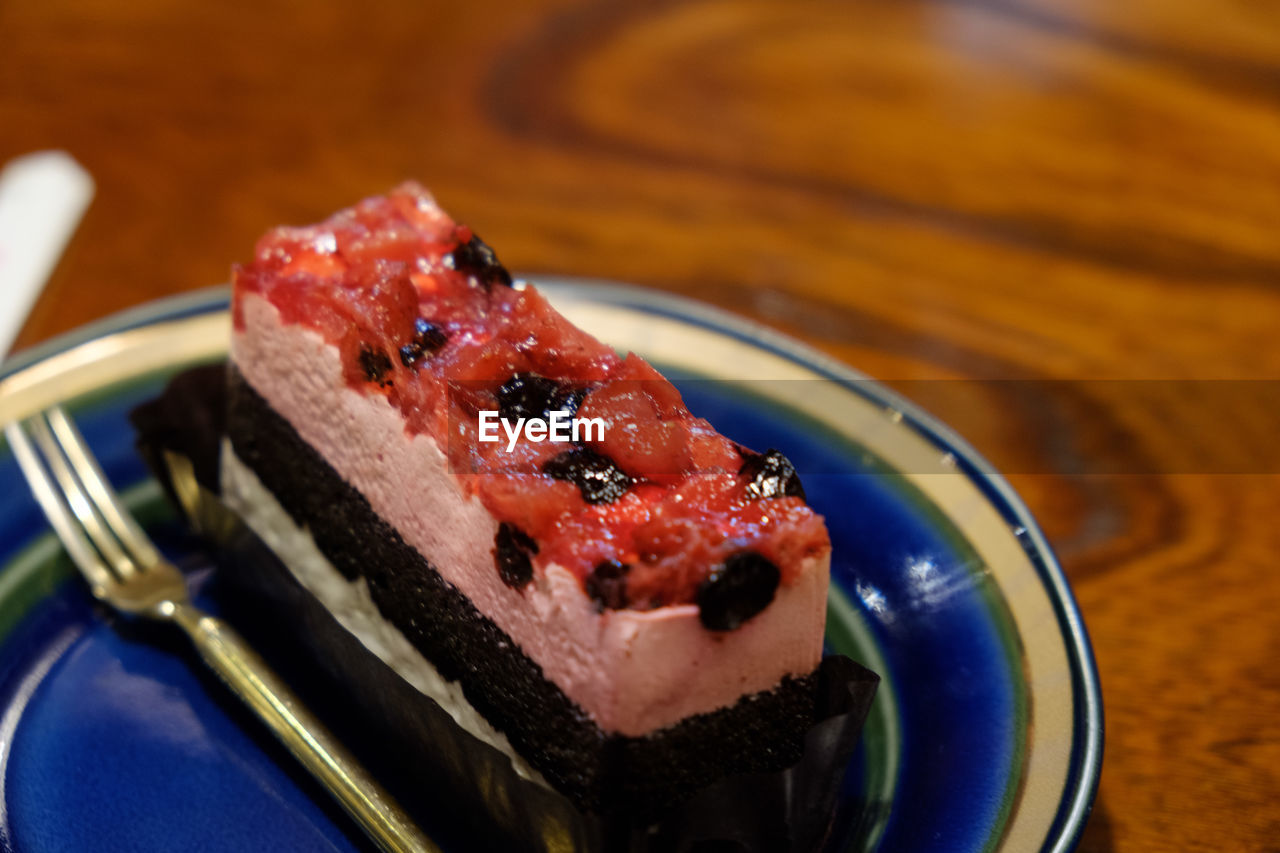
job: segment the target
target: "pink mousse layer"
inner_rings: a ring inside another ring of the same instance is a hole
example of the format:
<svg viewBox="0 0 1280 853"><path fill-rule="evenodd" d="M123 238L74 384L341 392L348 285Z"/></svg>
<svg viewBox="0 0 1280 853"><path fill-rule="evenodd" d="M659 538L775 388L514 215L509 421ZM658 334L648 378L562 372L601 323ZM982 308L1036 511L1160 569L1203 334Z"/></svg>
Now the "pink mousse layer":
<svg viewBox="0 0 1280 853"><path fill-rule="evenodd" d="M773 603L734 632L711 632L701 625L696 604L645 611L607 610L600 614L570 571L553 564L520 591L504 585L494 564L493 545L498 524L479 501L465 496L433 438L407 434L401 414L380 395L364 395L345 384L338 350L313 330L283 323L276 308L257 294L243 294L244 329L233 335L231 358L246 380L403 538L541 667L544 674L606 731L638 737L693 715L730 705L743 695L773 688L784 676L810 674L821 657L830 556L805 561L794 583L779 587Z"/></svg>

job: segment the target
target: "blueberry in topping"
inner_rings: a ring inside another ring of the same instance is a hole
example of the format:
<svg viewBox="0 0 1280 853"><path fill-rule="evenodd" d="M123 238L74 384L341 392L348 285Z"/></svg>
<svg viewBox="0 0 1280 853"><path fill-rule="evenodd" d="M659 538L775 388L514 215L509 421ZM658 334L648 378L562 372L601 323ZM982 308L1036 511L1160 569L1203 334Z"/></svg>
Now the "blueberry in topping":
<svg viewBox="0 0 1280 853"><path fill-rule="evenodd" d="M586 390L567 388L554 380L543 377L535 373L516 373L497 390L500 417L512 420L535 417L548 418L553 411L566 410L570 417L574 415L586 394Z"/></svg>
<svg viewBox="0 0 1280 853"><path fill-rule="evenodd" d="M495 284L512 287L512 279L508 271L499 263L493 250L478 237L473 235L467 243L457 246L449 256L453 269L475 278L488 290Z"/></svg>
<svg viewBox="0 0 1280 853"><path fill-rule="evenodd" d="M402 346L399 351L401 361L404 366L409 367L423 358L432 355L445 345L448 336L442 329L423 318L417 318L415 322L415 331L413 339L408 343Z"/></svg>
<svg viewBox="0 0 1280 853"><path fill-rule="evenodd" d="M532 580L533 574L531 556L539 551L537 543L519 528L503 521L495 537L494 557L496 566L503 581L509 587L520 589Z"/></svg>
<svg viewBox="0 0 1280 853"><path fill-rule="evenodd" d="M517 373L510 377L497 391L500 417L513 420L520 418L543 417L553 409L554 403L560 392L560 387L557 382L534 373Z"/></svg>
<svg viewBox="0 0 1280 853"><path fill-rule="evenodd" d="M780 569L770 561L755 551L742 551L731 556L721 565L714 568L708 578L700 586L697 593L700 620L706 628L716 631L728 631L736 629L768 606L773 599L780 580Z"/></svg>
<svg viewBox="0 0 1280 853"><path fill-rule="evenodd" d="M626 578L630 566L614 560L609 560L598 564L584 582L586 592L596 605L597 612L601 612L605 609L625 609L627 605Z"/></svg>
<svg viewBox="0 0 1280 853"><path fill-rule="evenodd" d="M563 410L567 411L570 417L574 417L588 393L588 390L584 388L578 388L565 390L562 385L562 392L560 397L557 402L556 410Z"/></svg>
<svg viewBox="0 0 1280 853"><path fill-rule="evenodd" d="M601 504L615 501L625 493L632 483L631 477L621 470L612 460L587 448L576 448L557 455L543 464L541 472L556 479L568 481L577 486L584 500L591 504Z"/></svg>
<svg viewBox="0 0 1280 853"><path fill-rule="evenodd" d="M763 454L755 454L740 448L739 452L743 454L744 461L738 473L748 478L746 489L748 499L755 499L781 497L798 497L804 501L805 494L799 477L793 465L781 452L771 448Z"/></svg>
<svg viewBox="0 0 1280 853"><path fill-rule="evenodd" d="M392 369L391 359L380 349L375 349L366 345L362 345L358 355L359 364L366 380L377 382L382 386L390 383L383 379Z"/></svg>

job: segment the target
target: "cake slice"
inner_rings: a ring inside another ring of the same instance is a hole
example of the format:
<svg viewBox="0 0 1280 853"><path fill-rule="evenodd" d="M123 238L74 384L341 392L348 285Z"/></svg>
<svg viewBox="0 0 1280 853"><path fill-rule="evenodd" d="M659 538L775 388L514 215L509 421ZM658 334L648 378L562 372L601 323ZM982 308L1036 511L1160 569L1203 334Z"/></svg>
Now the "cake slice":
<svg viewBox="0 0 1280 853"><path fill-rule="evenodd" d="M452 221L420 186L408 184L311 227L274 229L259 242L252 262L235 269L227 434L222 460L223 497L274 550L297 580L373 653L452 714L459 727L507 753L521 773L557 789L583 810L660 806L726 774L779 769L797 760L814 716L831 549L823 520L808 507L796 471L777 451L754 452L729 441L686 409L677 390L634 353L622 356L563 319L534 287L517 285L478 236Z"/></svg>

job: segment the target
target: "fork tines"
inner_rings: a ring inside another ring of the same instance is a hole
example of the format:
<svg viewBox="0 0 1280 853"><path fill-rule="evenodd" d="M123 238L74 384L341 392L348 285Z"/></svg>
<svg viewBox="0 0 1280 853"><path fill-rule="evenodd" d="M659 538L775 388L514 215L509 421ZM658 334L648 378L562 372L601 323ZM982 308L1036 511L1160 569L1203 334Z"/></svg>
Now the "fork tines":
<svg viewBox="0 0 1280 853"><path fill-rule="evenodd" d="M76 426L60 407L53 407L20 423L11 423L5 427L5 435L36 498L64 546L99 595L114 582L123 582L160 560L159 554L127 510L101 470Z"/></svg>

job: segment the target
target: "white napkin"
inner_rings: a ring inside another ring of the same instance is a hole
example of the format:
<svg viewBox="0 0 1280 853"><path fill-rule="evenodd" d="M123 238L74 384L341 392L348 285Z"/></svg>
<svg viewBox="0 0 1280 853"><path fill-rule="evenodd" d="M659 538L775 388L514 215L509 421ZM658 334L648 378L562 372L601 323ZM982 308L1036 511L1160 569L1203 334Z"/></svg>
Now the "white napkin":
<svg viewBox="0 0 1280 853"><path fill-rule="evenodd" d="M7 353L92 198L94 186L90 175L68 155L60 151L43 151L22 156L11 161L0 171L0 356Z"/></svg>

